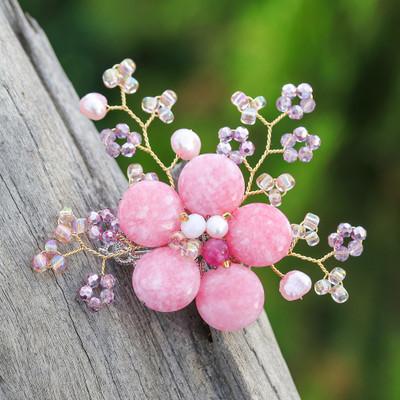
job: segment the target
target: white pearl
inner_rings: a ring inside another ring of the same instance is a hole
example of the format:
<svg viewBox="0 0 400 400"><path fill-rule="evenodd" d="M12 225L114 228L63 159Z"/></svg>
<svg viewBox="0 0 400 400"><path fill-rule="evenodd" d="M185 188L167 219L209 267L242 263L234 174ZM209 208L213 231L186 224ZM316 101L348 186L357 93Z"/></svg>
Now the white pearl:
<svg viewBox="0 0 400 400"><path fill-rule="evenodd" d="M199 237L205 232L206 226L206 222L203 216L202 216L198 214L193 214L189 215L187 220L182 222L181 225L181 230L185 236L189 239L195 239Z"/></svg>
<svg viewBox="0 0 400 400"><path fill-rule="evenodd" d="M222 216L216 215L211 217L207 220L207 223L206 230L209 236L213 238L222 238L227 234L228 230L228 222Z"/></svg>

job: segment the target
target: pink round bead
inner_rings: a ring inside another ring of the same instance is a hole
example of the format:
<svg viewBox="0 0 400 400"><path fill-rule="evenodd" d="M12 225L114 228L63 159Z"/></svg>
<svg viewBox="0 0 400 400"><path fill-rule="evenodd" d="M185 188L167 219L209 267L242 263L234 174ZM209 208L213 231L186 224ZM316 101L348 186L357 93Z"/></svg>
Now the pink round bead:
<svg viewBox="0 0 400 400"><path fill-rule="evenodd" d="M132 186L125 192L119 205L119 216L120 228L125 235L133 242L143 246L156 247L166 245L169 241L173 233L180 230L179 214L183 212L183 207L180 199L177 193L169 186L164 183L157 181L141 181Z"/></svg>
<svg viewBox="0 0 400 400"><path fill-rule="evenodd" d="M262 284L256 274L248 268L238 264L233 264L228 268L219 267L214 270L210 270L203 275L201 280L200 289L196 299L196 305L201 317L207 324L216 329L223 331L235 331L246 327L254 322L262 312L264 303L264 292Z"/></svg>
<svg viewBox="0 0 400 400"><path fill-rule="evenodd" d="M229 251L227 243L221 239L209 239L203 244L202 249L202 255L205 260L209 265L214 266L218 266L222 265L225 261L229 259Z"/></svg>
<svg viewBox="0 0 400 400"><path fill-rule="evenodd" d="M185 307L194 300L198 292L200 284L200 272L197 263L191 259L183 256L178 252L168 247L164 247L153 250L145 255L138 261L133 273L132 280L133 288L137 296L147 307L156 311L165 312L171 312L179 310Z"/></svg>
<svg viewBox="0 0 400 400"><path fill-rule="evenodd" d="M301 271L294 270L285 274L281 280L279 290L282 296L288 301L292 301L300 299L309 292L312 286L312 282L309 276Z"/></svg>
<svg viewBox="0 0 400 400"><path fill-rule="evenodd" d="M106 97L98 93L89 93L83 97L80 101L79 106L80 112L88 118L95 121L103 119L107 113L107 101Z"/></svg>
<svg viewBox="0 0 400 400"><path fill-rule="evenodd" d="M266 204L258 203L252 203L236 210L229 221L229 231L225 238L228 244L231 255L236 259L245 264L258 267L264 266L268 266L277 262L287 255L291 244L292 236L291 228L289 222L286 217L281 211L274 207Z"/></svg>
<svg viewBox="0 0 400 400"><path fill-rule="evenodd" d="M191 130L187 129L180 129L175 131L171 137L171 146L174 152L182 159L187 161L192 159L200 154L201 146L201 141L199 137L196 133Z"/></svg>
<svg viewBox="0 0 400 400"><path fill-rule="evenodd" d="M204 216L215 215L221 215L226 212L230 212L237 208L242 202L244 194L244 179L239 167L225 156L218 154L203 154L191 160L183 169L180 175L178 185L178 190L185 207L191 212L200 214Z"/></svg>

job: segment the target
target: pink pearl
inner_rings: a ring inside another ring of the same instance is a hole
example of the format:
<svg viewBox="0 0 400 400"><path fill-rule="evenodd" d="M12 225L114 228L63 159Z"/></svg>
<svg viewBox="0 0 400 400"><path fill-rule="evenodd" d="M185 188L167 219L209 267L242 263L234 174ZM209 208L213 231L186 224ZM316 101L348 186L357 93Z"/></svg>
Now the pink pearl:
<svg viewBox="0 0 400 400"><path fill-rule="evenodd" d="M260 203L252 203L236 210L229 221L229 229L226 239L232 256L241 262L250 266L268 266L277 262L287 255L289 250L292 238L291 228L289 222L284 214L279 210L272 206Z"/></svg>
<svg viewBox="0 0 400 400"><path fill-rule="evenodd" d="M107 113L107 101L106 97L98 93L90 93L81 98L79 106L80 112L88 118L95 121L103 119Z"/></svg>
<svg viewBox="0 0 400 400"><path fill-rule="evenodd" d="M222 265L225 261L229 259L229 251L227 243L223 240L219 239L210 239L204 243L202 249L202 255L206 262L210 265L214 266L218 266Z"/></svg>
<svg viewBox="0 0 400 400"><path fill-rule="evenodd" d="M200 214L204 216L213 215L221 215L226 212L230 212L237 208L242 202L244 194L244 181L242 173L236 164L223 155L215 154L204 154L194 158L186 164L180 175L178 185L179 193L184 205L190 212Z"/></svg>
<svg viewBox="0 0 400 400"><path fill-rule="evenodd" d="M197 263L188 257L184 257L178 252L167 247L163 247L154 250L146 254L138 261L133 273L132 280L133 288L137 296L147 307L156 311L167 312L171 312L179 310L185 307L194 300L198 292L200 284L200 272Z"/></svg>
<svg viewBox="0 0 400 400"><path fill-rule="evenodd" d="M187 129L180 129L175 131L171 137L171 146L173 150L181 159L186 160L190 160L199 155L201 147L201 141L199 137L196 133L191 130Z"/></svg>
<svg viewBox="0 0 400 400"><path fill-rule="evenodd" d="M203 275L201 280L200 289L196 299L196 305L202 319L213 328L223 331L235 331L246 327L254 322L262 312L264 303L264 292L263 287L257 275L248 268L238 264L233 264L228 268L219 267L215 270L210 270Z"/></svg>
<svg viewBox="0 0 400 400"><path fill-rule="evenodd" d="M309 276L301 271L294 270L285 274L281 280L279 289L282 296L288 301L292 301L300 299L309 292L312 286L312 282Z"/></svg>
<svg viewBox="0 0 400 400"><path fill-rule="evenodd" d="M120 228L125 235L133 242L142 246L155 247L166 245L174 232L179 231L180 225L179 214L183 212L183 207L180 199L176 192L169 186L164 183L157 181L142 181L131 186L124 194L119 204L119 214Z"/></svg>

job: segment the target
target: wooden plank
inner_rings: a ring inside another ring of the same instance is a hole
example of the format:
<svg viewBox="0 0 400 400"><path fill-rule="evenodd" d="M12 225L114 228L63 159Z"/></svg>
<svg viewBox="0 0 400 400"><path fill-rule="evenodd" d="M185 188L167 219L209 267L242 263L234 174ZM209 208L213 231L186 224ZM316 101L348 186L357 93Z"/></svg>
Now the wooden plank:
<svg viewBox="0 0 400 400"><path fill-rule="evenodd" d="M70 205L78 215L86 215L90 209L116 205L127 184L116 163L105 156L94 125L81 116L77 109L78 97L62 69L44 33L33 19L24 15L15 0L4 0L0 5L0 297L0 399L107 399L295 399L299 397L265 314L250 328L234 334L221 334L203 325L193 305L178 313L162 314L149 311L138 302L131 289L129 270L118 266L111 267L119 280L116 305L97 314L91 314L75 300L75 292L85 274L98 268L97 261L85 255L76 256L65 274L56 276L52 273L34 274L29 267L31 257L45 241L54 226L57 212L64 205Z"/></svg>

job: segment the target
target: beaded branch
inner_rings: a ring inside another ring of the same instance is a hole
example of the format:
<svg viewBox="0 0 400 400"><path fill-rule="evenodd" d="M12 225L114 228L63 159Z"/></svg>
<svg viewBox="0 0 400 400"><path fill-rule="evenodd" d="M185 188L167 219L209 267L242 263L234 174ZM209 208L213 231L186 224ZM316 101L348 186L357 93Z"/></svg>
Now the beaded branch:
<svg viewBox="0 0 400 400"><path fill-rule="evenodd" d="M310 277L301 271L293 270L283 274L275 265L286 256L313 263L321 269L324 277L313 284L317 295L329 294L338 303L344 303L349 296L342 283L347 273L340 266L327 270L325 263L332 258L342 262L361 254L366 233L364 228L342 222L327 240L332 250L320 258L309 257L294 251L298 241L303 240L310 246L316 246L320 240L318 234L319 216L308 212L301 223L290 225L285 215L278 209L284 196L295 186L295 180L288 172L274 178L265 172L257 176L266 159L273 154L281 154L286 162L310 162L321 143L320 138L301 126L281 136L281 148L271 149L273 129L285 117L298 121L316 108L310 84L285 84L275 106L281 113L270 122L258 112L268 104L263 96L252 98L239 91L232 94L231 101L241 114L242 125L253 125L259 120L266 128L266 142L264 151L257 161L251 164L247 159L255 153L255 146L249 139L249 130L242 126L235 128L223 127L218 131L219 142L216 153L200 155L201 139L190 129L178 129L172 134L171 143L175 156L170 164L165 164L154 151L149 141L149 127L157 119L168 125L175 119L172 109L177 100L176 92L165 90L161 95L142 99L142 110L150 115L146 120L141 118L127 105L127 95L135 93L140 85L133 76L136 66L132 60L126 59L103 72L103 82L107 88L120 87L121 105L108 105L107 99L101 94L91 92L80 100L81 113L93 120L101 120L109 111L124 111L137 125L141 132L131 131L126 123L118 123L115 128L104 130L99 134L106 151L112 157L133 157L138 149L147 153L166 175L168 185L162 183L155 172L144 173L141 164L129 164L127 172L129 186L118 207L118 215L110 209L93 211L85 218L76 218L70 208L61 210L54 238L46 243L44 250L34 257L33 267L38 273L50 268L57 272L65 271L67 258L81 252L87 252L101 259L101 271L88 276L79 291L79 297L95 312L114 301L115 277L106 271L107 261L113 259L119 264L135 266L132 279L133 289L140 300L151 309L164 312L177 311L195 299L201 317L213 328L229 331L240 329L250 324L259 316L264 304L264 292L259 280L250 267L268 266L280 279L280 293L288 301L301 299L313 287ZM243 200L265 193L269 203L252 203L242 206ZM75 243L74 248L65 253L58 252L58 243ZM241 163L249 173L246 183L239 167ZM94 243L94 247L84 239L85 234ZM219 307L213 307L217 298ZM235 142L238 150L231 149Z"/></svg>

